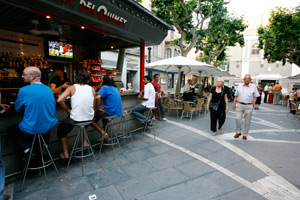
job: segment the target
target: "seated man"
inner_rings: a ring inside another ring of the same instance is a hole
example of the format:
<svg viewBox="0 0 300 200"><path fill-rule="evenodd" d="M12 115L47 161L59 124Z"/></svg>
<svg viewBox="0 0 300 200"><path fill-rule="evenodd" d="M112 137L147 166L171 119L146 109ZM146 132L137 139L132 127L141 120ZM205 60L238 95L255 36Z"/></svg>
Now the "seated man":
<svg viewBox="0 0 300 200"><path fill-rule="evenodd" d="M139 95L138 94L138 99L144 100L143 101L143 102L132 109L132 115L133 115L144 125L148 125L150 121L147 118L144 114L144 113L147 109L147 107L154 107L155 105L155 90L152 84L151 83L151 78L147 76L145 76L143 81L145 85L144 91L141 91Z"/></svg>
<svg viewBox="0 0 300 200"><path fill-rule="evenodd" d="M67 144L67 134L74 128L74 124L81 122L93 120L94 116L94 107L95 107L94 103L96 99L96 94L93 88L88 85L89 81L89 73L85 71L79 71L76 75L75 79L77 83L69 87L63 92L57 100L58 103L68 112L69 116L60 123L58 127L57 134L60 139L62 146L63 150L63 154L60 155L64 159L68 159L69 157L68 149ZM71 98L71 109L66 105L64 101L69 95ZM84 145L86 148L86 142L84 138Z"/></svg>
<svg viewBox="0 0 300 200"><path fill-rule="evenodd" d="M183 100L186 101L193 101L193 95L194 91L191 87L192 81L193 80L189 79L188 80L184 87Z"/></svg>
<svg viewBox="0 0 300 200"><path fill-rule="evenodd" d="M8 128L8 132L13 139L18 145L19 150L22 152L24 157L29 157L30 147L24 136L26 134L44 134L44 139L46 143L48 143L50 134L50 130L57 124L56 111L56 105L55 100L53 94L51 90L48 86L42 84L40 80L41 78L41 73L39 69L35 67L28 67L23 70L22 78L24 79L24 83L29 85L22 87L19 91L15 105L15 110L18 112L24 112L23 120L18 124L12 126Z"/></svg>
<svg viewBox="0 0 300 200"><path fill-rule="evenodd" d="M123 114L123 110L122 105L121 96L113 81L109 76L105 76L103 79L102 86L96 98L97 98L96 109L95 119L93 123L92 122L92 127L93 127L101 133L103 137L107 137L104 132L101 128L97 123L99 120L107 116L122 116ZM104 110L102 109L98 109L101 101L101 99L103 99L104 105ZM102 120L104 130L107 124L107 120Z"/></svg>

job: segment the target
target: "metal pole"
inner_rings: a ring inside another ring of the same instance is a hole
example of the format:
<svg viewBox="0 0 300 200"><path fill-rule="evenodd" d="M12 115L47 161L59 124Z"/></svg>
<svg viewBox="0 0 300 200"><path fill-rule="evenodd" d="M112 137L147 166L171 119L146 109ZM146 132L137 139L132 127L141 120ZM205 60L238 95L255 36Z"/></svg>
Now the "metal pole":
<svg viewBox="0 0 300 200"><path fill-rule="evenodd" d="M140 48L140 91L143 91L144 89L144 85L143 81L145 73L145 43L143 43L145 42L141 43Z"/></svg>

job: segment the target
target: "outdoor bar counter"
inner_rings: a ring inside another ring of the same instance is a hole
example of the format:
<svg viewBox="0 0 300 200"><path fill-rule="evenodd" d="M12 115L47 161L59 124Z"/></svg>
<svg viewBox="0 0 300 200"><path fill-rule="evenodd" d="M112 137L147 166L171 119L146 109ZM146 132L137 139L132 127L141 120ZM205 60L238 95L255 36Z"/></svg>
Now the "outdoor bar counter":
<svg viewBox="0 0 300 200"><path fill-rule="evenodd" d="M13 105L11 105L10 109L4 113L0 115L0 131L2 143L2 156L5 164L6 172L6 177L10 177L19 172L22 171L18 163L18 155L16 143L9 137L6 131L8 127L21 121L22 119L22 114L16 112ZM66 111L57 103L56 110L57 118L59 122L51 131L50 141L49 148L53 158L58 158L62 150L60 142L57 136L57 129L58 125L63 119L67 117ZM137 99L138 93L121 94L122 100L123 110L129 110L141 102ZM132 115L128 115L126 118L128 126L132 131L141 127L140 123L135 119L134 119ZM97 140L100 136L100 133L96 131L90 126L88 129L88 135L92 145L98 143ZM75 137L79 128L75 127L68 135L68 146L70 152L74 143ZM66 100L67 105L70 105L70 101ZM103 108L103 103L99 106ZM99 121L100 125L102 123ZM125 143L122 142L121 145Z"/></svg>

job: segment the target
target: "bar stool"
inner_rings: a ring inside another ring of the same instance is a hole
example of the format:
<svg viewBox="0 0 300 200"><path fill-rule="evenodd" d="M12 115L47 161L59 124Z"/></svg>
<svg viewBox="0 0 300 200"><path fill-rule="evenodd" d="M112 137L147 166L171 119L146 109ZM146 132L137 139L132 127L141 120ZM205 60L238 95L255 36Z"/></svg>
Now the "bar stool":
<svg viewBox="0 0 300 200"><path fill-rule="evenodd" d="M107 120L107 124L105 128L105 133L108 133L108 135L110 142L108 143L104 143L104 139L103 138L100 144L100 149L99 154L101 153L103 145L107 146L111 146L112 147L113 155L113 160L114 158L114 145L118 144L118 145L122 154L123 152L121 148L117 133L118 133L120 132L120 128L121 120L123 116L108 116L103 118L105 120ZM117 132L115 130L115 125L119 124ZM116 120L120 120L117 123L116 122L115 124Z"/></svg>
<svg viewBox="0 0 300 200"><path fill-rule="evenodd" d="M91 156L93 156L93 158L97 166L97 164L96 159L90 142L86 131L85 127L91 124L94 121L90 120L92 121L81 122L75 123L74 126L78 126L79 128L75 141L73 147L72 151L70 155L68 163L67 168L68 169L70 162L72 158L81 158L82 162L82 176L84 175L83 162L83 158ZM86 139L87 143L87 147L84 147L83 144L83 135ZM88 151L88 152L85 156L83 153L86 148ZM79 143L80 145L79 140L81 140L81 145L82 146L78 147ZM81 152L81 155L77 155L75 154L79 152Z"/></svg>
<svg viewBox="0 0 300 200"><path fill-rule="evenodd" d="M23 172L23 180L21 188L22 191L23 189L26 178L28 170L38 170L43 169L45 178L45 180L47 180L46 173L46 169L44 169L52 164L53 164L54 167L57 173L58 174L59 174L58 170L56 166L48 148L48 146L44 140L42 134L36 134L33 139L32 144L30 151L29 157L27 161L25 170ZM36 137L39 144L40 153L41 153L42 166L39 167L29 168L29 166L32 156L33 149L35 144L36 139ZM42 146L46 149L47 153L50 158L50 160L45 162L44 159L43 153Z"/></svg>
<svg viewBox="0 0 300 200"><path fill-rule="evenodd" d="M161 122L155 118L154 114L154 110L158 108L156 107L147 107L148 111L147 119L150 120L150 124L152 125L151 127L147 126L147 123L144 127L144 132L146 132L147 128L153 129L152 130L154 137L156 136L155 132L154 128L155 129L157 125L153 122L157 122L161 124Z"/></svg>
<svg viewBox="0 0 300 200"><path fill-rule="evenodd" d="M132 134L129 128L127 123L126 122L126 117L131 114L131 111L124 111L123 114L122 118L121 116L120 129L121 131L119 137L123 139L127 142L127 140L125 139L131 138L131 139L133 143L133 139Z"/></svg>

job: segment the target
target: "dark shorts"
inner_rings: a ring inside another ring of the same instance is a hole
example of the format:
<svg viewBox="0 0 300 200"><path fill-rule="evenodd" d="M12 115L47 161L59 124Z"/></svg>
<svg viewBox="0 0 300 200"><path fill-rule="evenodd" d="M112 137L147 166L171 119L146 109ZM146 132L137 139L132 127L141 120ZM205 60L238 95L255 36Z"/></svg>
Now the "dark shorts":
<svg viewBox="0 0 300 200"><path fill-rule="evenodd" d="M105 118L103 117L108 117L109 116L106 112L102 112L101 111L97 112L94 118L94 121L97 122L101 119Z"/></svg>
<svg viewBox="0 0 300 200"><path fill-rule="evenodd" d="M69 118L65 118L59 125L57 131L57 136L60 138L66 138L68 133L72 131L75 125L75 124L80 123L85 121L83 121L79 122L75 121L68 117Z"/></svg>

